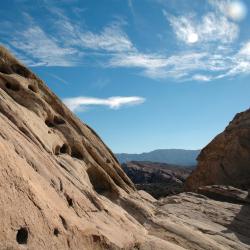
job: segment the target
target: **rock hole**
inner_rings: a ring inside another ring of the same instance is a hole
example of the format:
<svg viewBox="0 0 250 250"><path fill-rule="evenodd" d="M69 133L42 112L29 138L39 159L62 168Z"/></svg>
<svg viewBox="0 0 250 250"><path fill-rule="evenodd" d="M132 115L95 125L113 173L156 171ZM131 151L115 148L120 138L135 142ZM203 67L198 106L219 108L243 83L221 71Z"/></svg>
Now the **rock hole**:
<svg viewBox="0 0 250 250"><path fill-rule="evenodd" d="M61 179L59 177L59 183L60 191L63 191L63 184Z"/></svg>
<svg viewBox="0 0 250 250"><path fill-rule="evenodd" d="M65 228L66 231L68 228L68 226L66 221L60 214L59 216L60 218L64 228Z"/></svg>
<svg viewBox="0 0 250 250"><path fill-rule="evenodd" d="M106 161L106 163L109 163L107 164L111 163L111 160L107 158Z"/></svg>
<svg viewBox="0 0 250 250"><path fill-rule="evenodd" d="M59 228L54 228L54 231L53 232L56 237L58 237L58 236L60 233L58 229Z"/></svg>
<svg viewBox="0 0 250 250"><path fill-rule="evenodd" d="M25 227L21 227L18 231L16 236L16 240L18 243L19 244L27 244L28 238L28 229Z"/></svg>
<svg viewBox="0 0 250 250"><path fill-rule="evenodd" d="M55 125L61 125L66 123L63 119L57 116L56 115L53 119L47 118L45 121L46 125L49 127L55 127Z"/></svg>
<svg viewBox="0 0 250 250"><path fill-rule="evenodd" d="M70 148L67 144L63 144L62 146L57 145L54 150L54 154L56 155L63 154L70 154Z"/></svg>
<svg viewBox="0 0 250 250"><path fill-rule="evenodd" d="M19 91L20 90L20 86L18 84L14 83L7 82L5 85L7 89L9 89L15 91Z"/></svg>
<svg viewBox="0 0 250 250"><path fill-rule="evenodd" d="M46 118L45 123L48 127L54 127L54 126L53 122L49 119L47 119Z"/></svg>
<svg viewBox="0 0 250 250"><path fill-rule="evenodd" d="M84 158L82 154L76 147L72 147L71 152L71 156L78 159L83 160L83 158Z"/></svg>
<svg viewBox="0 0 250 250"><path fill-rule="evenodd" d="M31 76L31 72L26 68L24 66L17 64L13 64L15 65L12 65L11 69L12 67L12 69L15 73L27 78Z"/></svg>
<svg viewBox="0 0 250 250"><path fill-rule="evenodd" d="M63 144L61 148L60 149L60 153L63 154L70 154L70 149L68 145L67 144Z"/></svg>
<svg viewBox="0 0 250 250"><path fill-rule="evenodd" d="M105 177L105 173L102 173L101 170L96 169L93 167L91 167L87 169L87 171L90 181L93 186L94 190L98 193L102 195L105 194L111 193L112 192L112 188L110 183L106 176Z"/></svg>
<svg viewBox="0 0 250 250"><path fill-rule="evenodd" d="M70 197L68 194L65 194L65 196L69 206L72 207L73 207L73 199L71 198Z"/></svg>
<svg viewBox="0 0 250 250"><path fill-rule="evenodd" d="M101 237L98 235L92 235L93 240L94 242L98 242L101 241Z"/></svg>
<svg viewBox="0 0 250 250"><path fill-rule="evenodd" d="M28 88L32 91L36 93L38 92L38 88L33 85L28 85Z"/></svg>
<svg viewBox="0 0 250 250"><path fill-rule="evenodd" d="M65 124L65 122L61 117L57 116L55 116L54 119L54 124L59 125Z"/></svg>
<svg viewBox="0 0 250 250"><path fill-rule="evenodd" d="M67 245L70 250L70 242L68 238L67 240Z"/></svg>
<svg viewBox="0 0 250 250"><path fill-rule="evenodd" d="M12 72L12 71L9 65L3 64L0 66L0 72L6 74L11 74Z"/></svg>

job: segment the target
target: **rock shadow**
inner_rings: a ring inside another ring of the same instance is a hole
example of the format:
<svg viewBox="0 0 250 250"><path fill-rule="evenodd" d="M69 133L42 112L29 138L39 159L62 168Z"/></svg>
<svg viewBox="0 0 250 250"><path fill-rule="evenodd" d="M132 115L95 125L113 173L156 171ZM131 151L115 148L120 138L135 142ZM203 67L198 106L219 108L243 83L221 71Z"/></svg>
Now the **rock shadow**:
<svg viewBox="0 0 250 250"><path fill-rule="evenodd" d="M248 204L242 204L242 206L239 213L237 214L231 223L227 226L227 231L224 233L234 233L236 237L237 237L239 241L249 246L249 250L250 248L250 203Z"/></svg>

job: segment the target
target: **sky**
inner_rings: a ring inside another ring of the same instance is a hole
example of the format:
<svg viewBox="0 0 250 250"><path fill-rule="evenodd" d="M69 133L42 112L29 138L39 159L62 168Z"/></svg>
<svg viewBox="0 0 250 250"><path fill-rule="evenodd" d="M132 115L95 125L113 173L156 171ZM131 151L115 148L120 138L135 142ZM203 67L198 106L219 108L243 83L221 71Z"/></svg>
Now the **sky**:
<svg viewBox="0 0 250 250"><path fill-rule="evenodd" d="M176 148L189 149L200 149L209 143L218 133L222 132L234 115L249 108L250 94L250 14L250 1L221 0L62 0L9 0L1 3L0 16L0 43L10 49L13 54L41 78L64 102L80 119L92 127L115 153L135 153L146 152L156 149Z"/></svg>

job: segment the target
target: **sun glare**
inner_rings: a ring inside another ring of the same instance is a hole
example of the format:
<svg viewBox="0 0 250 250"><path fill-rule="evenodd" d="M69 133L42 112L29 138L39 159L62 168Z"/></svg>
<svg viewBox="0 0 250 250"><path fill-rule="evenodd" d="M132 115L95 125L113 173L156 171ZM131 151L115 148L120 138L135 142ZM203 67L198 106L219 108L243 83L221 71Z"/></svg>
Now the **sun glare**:
<svg viewBox="0 0 250 250"><path fill-rule="evenodd" d="M199 38L198 39L198 34L193 32L189 34L188 37L188 43L196 43L197 42Z"/></svg>
<svg viewBox="0 0 250 250"><path fill-rule="evenodd" d="M235 1L231 2L228 6L228 11L227 9L228 15L229 17L234 20L239 21L245 18L247 11L247 9L244 3L240 1Z"/></svg>

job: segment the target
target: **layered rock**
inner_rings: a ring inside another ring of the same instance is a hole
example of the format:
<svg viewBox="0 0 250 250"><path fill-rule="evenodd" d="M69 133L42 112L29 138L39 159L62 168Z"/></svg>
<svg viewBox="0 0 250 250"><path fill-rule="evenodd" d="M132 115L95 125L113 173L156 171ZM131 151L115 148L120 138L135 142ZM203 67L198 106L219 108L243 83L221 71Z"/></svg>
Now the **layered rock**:
<svg viewBox="0 0 250 250"><path fill-rule="evenodd" d="M146 230L134 219L111 200L126 204L126 197L135 190L134 185L122 170L115 157L93 130L76 118L48 88L43 82L8 53L5 49L0 48L0 148L1 152L0 157L0 223L1 227L0 240L0 249L5 249L28 243L29 249L91 249L119 247L131 247L146 234ZM127 234L128 228L131 233Z"/></svg>
<svg viewBox="0 0 250 250"><path fill-rule="evenodd" d="M166 196L183 192L184 184L186 179L192 171L192 168L185 168L180 166L163 163L159 163L143 161L134 161L130 162L124 163L123 162L122 167L125 172L131 179L135 184L136 188L139 190L144 190L150 194L157 199L161 197L165 197Z"/></svg>
<svg viewBox="0 0 250 250"><path fill-rule="evenodd" d="M123 171L112 153L94 131L72 114L41 80L9 54L4 48L0 48L0 208L0 249L29 249L33 250L48 249L72 249L76 250L105 249L163 250L172 249L249 249L250 230L249 225L250 217L249 206L241 203L215 201L204 196L191 193L184 193L157 201L144 191L137 192L133 184Z"/></svg>
<svg viewBox="0 0 250 250"><path fill-rule="evenodd" d="M201 186L220 184L229 185L244 189L250 188L250 108L244 112L238 113L222 133L217 136L203 149L198 157L198 167L187 180L186 185L186 190L197 190Z"/></svg>

